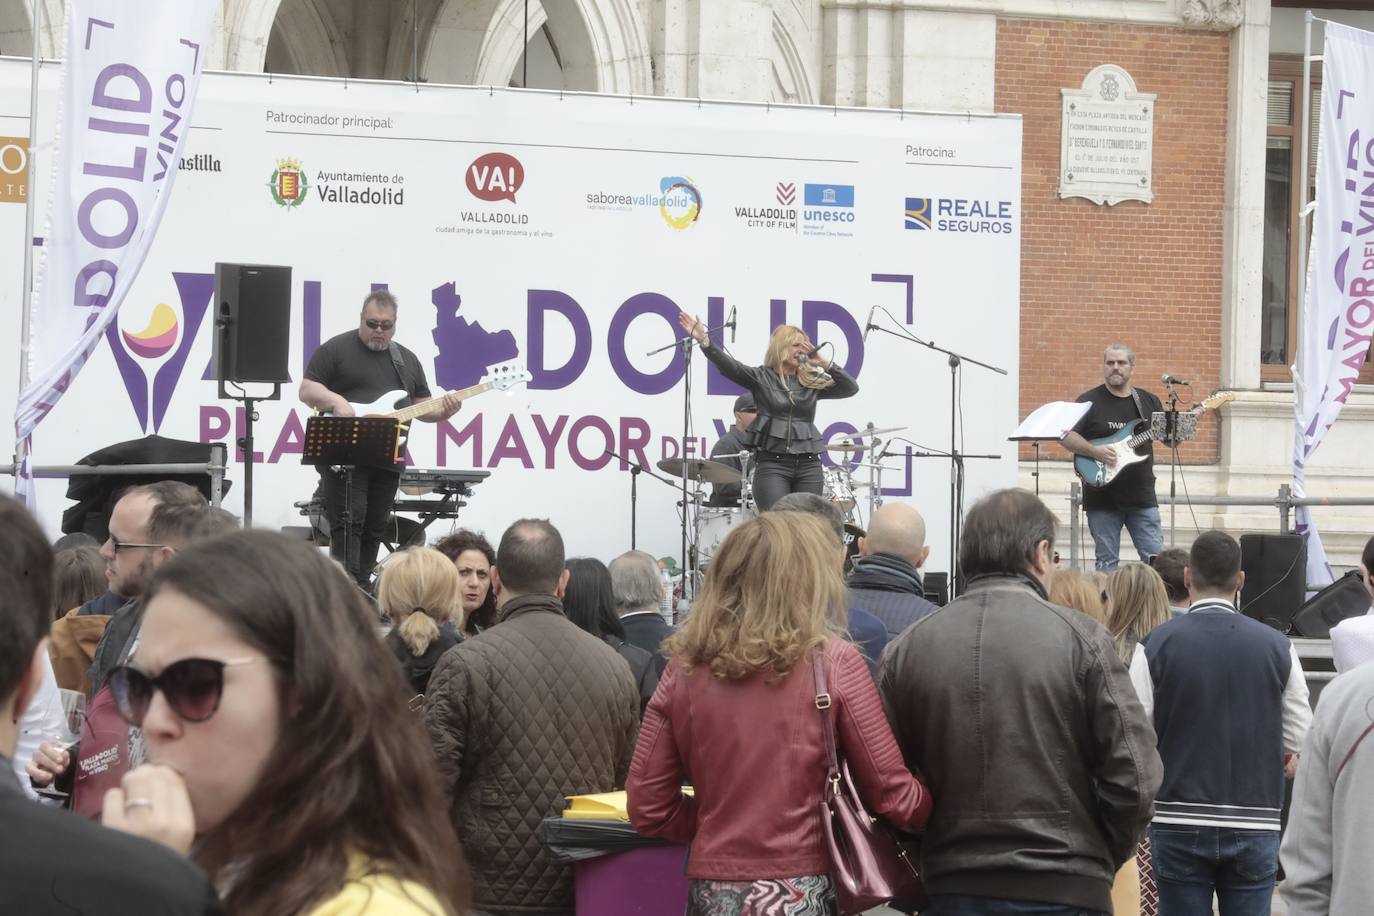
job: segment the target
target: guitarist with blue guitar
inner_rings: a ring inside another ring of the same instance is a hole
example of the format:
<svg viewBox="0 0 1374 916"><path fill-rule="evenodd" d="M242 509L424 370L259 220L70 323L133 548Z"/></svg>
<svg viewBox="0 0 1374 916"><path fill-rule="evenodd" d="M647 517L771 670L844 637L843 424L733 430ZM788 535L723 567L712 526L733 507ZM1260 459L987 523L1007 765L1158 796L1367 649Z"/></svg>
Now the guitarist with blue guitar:
<svg viewBox="0 0 1374 916"><path fill-rule="evenodd" d="M1160 398L1131 384L1135 354L1124 344L1115 343L1106 348L1103 359L1104 384L1081 394L1076 400L1093 405L1076 427L1061 440L1064 447L1077 456L1074 467L1085 484L1083 502L1095 548L1097 571L1109 572L1118 566L1122 526L1128 530L1142 562L1163 552L1162 524L1155 489L1153 465L1153 439L1147 434L1138 443L1140 429L1148 430L1152 413L1164 410Z"/></svg>
<svg viewBox="0 0 1374 916"><path fill-rule="evenodd" d="M401 396L400 402L384 408L434 402L433 410L417 417L435 423L453 416L461 408L461 397L452 392L437 400L433 398L420 361L411 351L393 342L398 307L393 293L379 288L365 297L358 329L346 331L323 342L310 359L298 392L303 404L337 416L365 415L376 412L363 406L390 392ZM390 519L402 467L398 464L388 467L354 467L345 472L353 477L346 487L345 474L328 467L319 468L331 538L330 555L343 564L353 578L366 588ZM345 526L345 492L351 500L351 525Z"/></svg>

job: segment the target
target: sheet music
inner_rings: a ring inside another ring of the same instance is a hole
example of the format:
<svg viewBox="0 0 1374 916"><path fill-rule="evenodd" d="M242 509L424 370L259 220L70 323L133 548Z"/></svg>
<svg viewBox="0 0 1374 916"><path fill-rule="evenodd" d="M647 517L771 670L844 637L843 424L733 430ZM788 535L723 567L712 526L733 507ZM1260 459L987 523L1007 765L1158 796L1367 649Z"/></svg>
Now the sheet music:
<svg viewBox="0 0 1374 916"><path fill-rule="evenodd" d="M1025 418L1009 438L1011 440L1060 440L1077 425L1092 406L1089 402L1056 401L1047 403L1038 408Z"/></svg>

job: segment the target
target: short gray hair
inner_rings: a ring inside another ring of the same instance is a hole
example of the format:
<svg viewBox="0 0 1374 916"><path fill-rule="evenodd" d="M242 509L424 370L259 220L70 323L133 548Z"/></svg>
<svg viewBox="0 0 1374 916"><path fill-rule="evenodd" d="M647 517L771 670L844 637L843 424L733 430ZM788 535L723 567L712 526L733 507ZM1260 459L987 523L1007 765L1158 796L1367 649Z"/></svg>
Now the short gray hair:
<svg viewBox="0 0 1374 916"><path fill-rule="evenodd" d="M609 565L613 591L618 613L624 613L660 604L663 596L663 584L657 560L643 551L631 550L615 558Z"/></svg>
<svg viewBox="0 0 1374 916"><path fill-rule="evenodd" d="M1134 366L1135 355L1132 349L1123 343L1111 343L1104 349L1103 358L1105 363L1107 352L1114 351L1118 351L1125 352L1127 356L1130 365Z"/></svg>
<svg viewBox="0 0 1374 916"><path fill-rule="evenodd" d="M397 300L394 294L385 288L378 288L370 292L364 300L360 311L365 312L368 304L375 304L379 307L389 309L394 316L398 313Z"/></svg>

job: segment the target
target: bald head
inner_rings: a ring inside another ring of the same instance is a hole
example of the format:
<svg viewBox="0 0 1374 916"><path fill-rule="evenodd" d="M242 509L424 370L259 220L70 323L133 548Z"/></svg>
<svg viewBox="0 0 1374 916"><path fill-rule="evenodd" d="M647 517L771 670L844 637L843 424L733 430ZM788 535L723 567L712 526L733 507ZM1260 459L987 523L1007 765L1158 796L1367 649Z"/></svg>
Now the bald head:
<svg viewBox="0 0 1374 916"><path fill-rule="evenodd" d="M926 528L924 520L920 513L909 505L898 503L889 503L880 507L872 516L866 535L859 540L860 553L865 556L876 553L882 553L898 557L919 568L924 562L930 550L925 544Z"/></svg>

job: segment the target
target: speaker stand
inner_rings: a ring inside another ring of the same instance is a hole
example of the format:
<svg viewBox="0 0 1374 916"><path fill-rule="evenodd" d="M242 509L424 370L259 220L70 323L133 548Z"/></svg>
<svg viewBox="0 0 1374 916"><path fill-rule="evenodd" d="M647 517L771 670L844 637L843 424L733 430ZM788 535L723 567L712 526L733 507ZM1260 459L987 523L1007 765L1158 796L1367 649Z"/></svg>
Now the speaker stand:
<svg viewBox="0 0 1374 916"><path fill-rule="evenodd" d="M273 387L270 395L256 395L249 392L237 382L219 379L218 398L240 401L244 406L245 412L244 435L236 440L241 451L243 466L243 494L244 506L242 524L245 529L252 527L254 449L253 424L258 417L255 404L260 401L280 400L281 382L271 383ZM230 394L227 389L228 384L238 389L239 394Z"/></svg>

